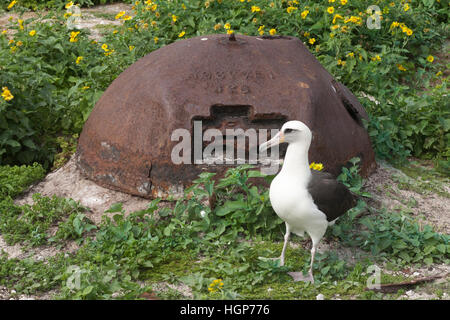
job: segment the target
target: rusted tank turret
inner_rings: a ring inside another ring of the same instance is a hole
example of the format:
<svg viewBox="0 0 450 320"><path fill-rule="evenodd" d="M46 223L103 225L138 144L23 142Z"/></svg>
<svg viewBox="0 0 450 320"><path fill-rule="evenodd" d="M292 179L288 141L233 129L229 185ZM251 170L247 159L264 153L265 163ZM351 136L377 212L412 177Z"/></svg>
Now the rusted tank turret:
<svg viewBox="0 0 450 320"><path fill-rule="evenodd" d="M77 155L77 165L87 177L106 187L145 197L166 196L171 193L180 191L204 170L222 173L230 167L225 165L185 164L173 164L171 157L172 150L180 141L170 141L174 130L184 128L193 134L191 144L194 148L194 121L202 121L202 131L214 127L225 133L225 128L279 129L287 120L300 120L309 126L314 134L308 160L323 163L327 171L337 175L350 158L357 156L361 158L362 175L367 176L375 167L374 154L366 131L361 121L368 116L359 102L344 85L336 81L320 64L298 38L285 36L264 37L208 35L175 42L149 54L130 66L110 85L96 105L85 125L79 140Z"/></svg>

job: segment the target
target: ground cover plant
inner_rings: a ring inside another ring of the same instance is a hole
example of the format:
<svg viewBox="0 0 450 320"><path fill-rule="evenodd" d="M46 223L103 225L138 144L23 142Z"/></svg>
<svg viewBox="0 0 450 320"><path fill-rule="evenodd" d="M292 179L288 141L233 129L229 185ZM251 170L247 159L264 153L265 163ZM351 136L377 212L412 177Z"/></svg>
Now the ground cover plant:
<svg viewBox="0 0 450 320"><path fill-rule="evenodd" d="M359 258L352 264L331 250L317 255L315 265L316 284L293 283L286 272L309 268L309 241L293 237L294 247L287 250L287 265L282 267L272 259L281 252L284 225L271 208L267 189L252 184L248 178L266 179L248 165L229 170L225 177L215 182L213 174L204 172L186 192L184 198L162 208L160 199L151 200L146 210L127 213L118 202L106 212L102 222L96 225L88 217L89 209L70 199L44 197L36 194L32 205L17 205L12 201L31 184L41 179L49 169L61 167L76 149L76 140L91 110L103 92L120 73L139 58L165 45L190 37L214 33L258 35L289 35L299 37L330 73L354 92L366 109L370 119L366 124L377 157L407 166L406 158L412 155L433 161L435 177L448 176L450 149L450 109L447 101L448 63L439 52L448 34L448 4L443 1L374 1L380 10L366 12L372 1L261 1L221 0L199 1L134 1L132 10L115 13L111 19L122 24L106 29L103 39L93 39L89 30L70 28L71 15L67 9L76 5L91 5L95 1L43 2L49 11L39 12L37 17L24 19L20 14L35 7L37 1L0 1L4 15L19 14L0 27L0 235L8 245L21 244L28 250L49 246L64 246L73 240L79 248L71 253L60 253L41 261L32 257L10 258L0 252L0 285L24 294L39 294L54 290L55 297L63 299L136 299L152 291L160 298L186 298L180 287L189 286L188 297L207 299L242 298L315 298L320 292L327 298L397 298L404 292L387 295L365 290L371 265L386 265L395 271L410 266L422 267L449 262L450 244L448 235L436 231L405 211L395 211L374 207L358 173L358 159L353 159L338 178L359 195L358 204L328 230L325 241L350 249ZM404 276L394 276L383 272L382 282L406 280ZM380 18L381 29L369 29L365 23ZM215 200L214 208L207 204L212 196Z"/></svg>

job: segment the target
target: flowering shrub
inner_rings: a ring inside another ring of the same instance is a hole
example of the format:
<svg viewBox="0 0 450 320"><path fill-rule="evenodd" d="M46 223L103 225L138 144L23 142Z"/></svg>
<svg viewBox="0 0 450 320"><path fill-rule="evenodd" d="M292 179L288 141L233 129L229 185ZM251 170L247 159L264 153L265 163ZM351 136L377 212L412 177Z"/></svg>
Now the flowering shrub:
<svg viewBox="0 0 450 320"><path fill-rule="evenodd" d="M34 10L46 8L55 8L60 9L64 7L68 1L62 0L4 0L0 0L0 9L4 9L9 10L14 6L26 8ZM120 0L78 0L77 3L82 6L91 6L101 4L105 4L109 3L120 2ZM10 4L14 2L13 6ZM127 2L126 0L121 2Z"/></svg>
<svg viewBox="0 0 450 320"><path fill-rule="evenodd" d="M118 12L114 19L123 22L97 43L89 39L87 30L69 30L66 23L70 15L63 11L49 12L46 22L37 23L32 19L11 21L7 28L14 33L0 29L0 126L0 163L28 163L39 161L49 167L57 150L56 136L63 134L67 136L78 133L100 95L118 74L139 58L164 45L198 35L217 33L256 35L289 35L299 37L328 71L345 84L360 98L371 118L367 125L377 155L381 157L393 157L413 155L447 159L450 155L450 137L449 110L444 101L447 82L440 59L435 54L445 37L448 8L444 1L358 1L336 0L306 1L225 0L187 1L140 0L135 2L131 12ZM367 27L374 21L379 21L380 29ZM372 4L378 5L379 10L366 10ZM4 9L12 3L2 1ZM89 1L72 1L83 5Z"/></svg>

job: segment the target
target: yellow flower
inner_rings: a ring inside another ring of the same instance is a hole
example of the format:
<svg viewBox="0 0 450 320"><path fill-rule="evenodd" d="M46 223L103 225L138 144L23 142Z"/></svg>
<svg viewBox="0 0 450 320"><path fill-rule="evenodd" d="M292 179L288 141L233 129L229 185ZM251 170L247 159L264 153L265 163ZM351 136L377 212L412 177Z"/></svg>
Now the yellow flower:
<svg viewBox="0 0 450 320"><path fill-rule="evenodd" d="M185 4L184 3L181 5L184 10L188 9L187 8Z"/></svg>
<svg viewBox="0 0 450 320"><path fill-rule="evenodd" d="M157 44L159 40L159 38L158 37L154 37L154 39L153 39L155 44Z"/></svg>
<svg viewBox="0 0 450 320"><path fill-rule="evenodd" d="M124 15L122 19L125 21L129 21L128 20L132 19L132 17L128 15L125 15L125 17Z"/></svg>
<svg viewBox="0 0 450 320"><path fill-rule="evenodd" d="M219 24L221 23L217 24L214 26L214 30L216 30L216 31L220 29L221 28L221 24Z"/></svg>
<svg viewBox="0 0 450 320"><path fill-rule="evenodd" d="M346 0L340 0L341 5L343 5L347 4L348 1Z"/></svg>
<svg viewBox="0 0 450 320"><path fill-rule="evenodd" d="M2 89L3 91L1 95L5 101L9 101L13 99L14 97L11 93L7 87L2 87Z"/></svg>
<svg viewBox="0 0 450 320"><path fill-rule="evenodd" d="M353 58L354 57L354 53L352 52L351 52L347 54L347 56Z"/></svg>
<svg viewBox="0 0 450 320"><path fill-rule="evenodd" d="M308 42L312 45L313 44L317 41L316 40L315 38L310 38Z"/></svg>
<svg viewBox="0 0 450 320"><path fill-rule="evenodd" d="M408 28L406 31L406 33L409 37L410 36L414 33L413 32L412 30Z"/></svg>
<svg viewBox="0 0 450 320"><path fill-rule="evenodd" d="M157 26L157 22L156 21L152 21L151 24L152 27L156 27Z"/></svg>
<svg viewBox="0 0 450 320"><path fill-rule="evenodd" d="M115 17L116 20L121 18L125 13L125 11L120 11Z"/></svg>
<svg viewBox="0 0 450 320"><path fill-rule="evenodd" d="M270 29L269 33L271 34L269 35L275 35L276 33L276 29Z"/></svg>
<svg viewBox="0 0 450 320"><path fill-rule="evenodd" d="M438 77L442 75L443 74L442 71L440 71L436 73L437 78Z"/></svg>
<svg viewBox="0 0 450 320"><path fill-rule="evenodd" d="M185 31L183 31L177 36L180 38L184 36L185 35Z"/></svg>
<svg viewBox="0 0 450 320"><path fill-rule="evenodd" d="M226 23L224 26L225 29L228 30L232 27L231 26L230 23Z"/></svg>
<svg viewBox="0 0 450 320"><path fill-rule="evenodd" d="M86 90L90 88L89 86L84 86L83 85L82 90Z"/></svg>
<svg viewBox="0 0 450 320"><path fill-rule="evenodd" d="M224 285L224 284L222 279L217 279L215 280L214 280L209 284L208 289L209 292L212 293L216 292L222 289Z"/></svg>
<svg viewBox="0 0 450 320"><path fill-rule="evenodd" d="M177 21L177 16L176 15L172 15L172 19L174 23L175 22Z"/></svg>
<svg viewBox="0 0 450 320"><path fill-rule="evenodd" d="M129 48L130 52L131 51L135 49L135 46L130 45Z"/></svg>
<svg viewBox="0 0 450 320"><path fill-rule="evenodd" d="M309 13L309 10L304 10L301 14L301 18L304 19L306 18Z"/></svg>
<svg viewBox="0 0 450 320"><path fill-rule="evenodd" d="M13 53L17 51L17 46L13 46L10 48L10 52Z"/></svg>
<svg viewBox="0 0 450 320"><path fill-rule="evenodd" d="M111 55L115 50L111 50L109 51L108 49L108 52L105 52L104 55L107 56Z"/></svg>
<svg viewBox="0 0 450 320"><path fill-rule="evenodd" d="M432 63L434 61L434 57L431 55L430 55L425 59L429 62Z"/></svg>
<svg viewBox="0 0 450 320"><path fill-rule="evenodd" d="M205 2L205 6L207 9L210 5L210 2L208 1Z"/></svg>
<svg viewBox="0 0 450 320"><path fill-rule="evenodd" d="M410 8L409 4L407 2L403 7L403 9L405 12L409 10Z"/></svg>
<svg viewBox="0 0 450 320"><path fill-rule="evenodd" d="M258 28L258 30L259 32L264 31L264 27L266 26L262 25Z"/></svg>
<svg viewBox="0 0 450 320"><path fill-rule="evenodd" d="M392 7L396 6L395 5L394 1L393 3L392 1L389 5Z"/></svg>
<svg viewBox="0 0 450 320"><path fill-rule="evenodd" d="M65 9L68 9L72 7L73 6L73 2L71 1L69 2L65 5Z"/></svg>
<svg viewBox="0 0 450 320"><path fill-rule="evenodd" d="M256 6L252 6L251 9L252 14L254 12L260 12L261 11L260 7Z"/></svg>
<svg viewBox="0 0 450 320"><path fill-rule="evenodd" d="M297 8L292 6L290 6L286 9L287 11L287 13L291 13L296 10L297 10Z"/></svg>
<svg viewBox="0 0 450 320"><path fill-rule="evenodd" d="M335 30L340 28L340 25L338 24L336 25L334 25L330 27L331 30Z"/></svg>
<svg viewBox="0 0 450 320"><path fill-rule="evenodd" d="M310 33L305 31L303 35L305 37L309 37L310 35Z"/></svg>
<svg viewBox="0 0 450 320"><path fill-rule="evenodd" d="M275 3L273 2L272 2L268 5L272 8L276 7L275 6Z"/></svg>
<svg viewBox="0 0 450 320"><path fill-rule="evenodd" d="M393 23L392 21L391 28L399 27L397 26L399 26L399 22L395 21Z"/></svg>
<svg viewBox="0 0 450 320"><path fill-rule="evenodd" d="M20 19L18 19L19 26L20 30L24 30L24 28L23 24L24 20Z"/></svg>
<svg viewBox="0 0 450 320"><path fill-rule="evenodd" d="M70 34L70 42L76 42L78 41L77 36L80 32L79 31L75 32L72 31Z"/></svg>
<svg viewBox="0 0 450 320"><path fill-rule="evenodd" d="M324 168L322 163L320 163L316 164L313 168L314 170L319 171L323 170L323 168Z"/></svg>
<svg viewBox="0 0 450 320"><path fill-rule="evenodd" d="M346 33L348 32L348 26L342 26L340 29L341 32Z"/></svg>
<svg viewBox="0 0 450 320"><path fill-rule="evenodd" d="M232 34L235 32L232 30L227 30L227 34Z"/></svg>
<svg viewBox="0 0 450 320"><path fill-rule="evenodd" d="M329 3L334 3L336 1L334 0L328 0Z"/></svg>
<svg viewBox="0 0 450 320"><path fill-rule="evenodd" d="M3 35L7 33L7 30L4 30L0 33Z"/></svg>
<svg viewBox="0 0 450 320"><path fill-rule="evenodd" d="M398 69L401 71L405 71L408 69L405 68L403 68L405 67L400 64L397 64Z"/></svg>
<svg viewBox="0 0 450 320"><path fill-rule="evenodd" d="M335 24L337 19L343 19L343 17L341 15L337 14L335 15L334 16L332 22L334 24Z"/></svg>
<svg viewBox="0 0 450 320"><path fill-rule="evenodd" d="M330 38L334 38L335 34L336 33L330 33Z"/></svg>
<svg viewBox="0 0 450 320"><path fill-rule="evenodd" d="M113 34L117 34L118 32L118 30L113 30Z"/></svg>
<svg viewBox="0 0 450 320"><path fill-rule="evenodd" d="M81 61L82 59L83 61L83 57L82 56L78 56L75 62L77 63L75 64L79 64Z"/></svg>
<svg viewBox="0 0 450 320"><path fill-rule="evenodd" d="M101 47L101 49L102 49L106 52L108 52L109 51L108 46L107 44L103 44Z"/></svg>
<svg viewBox="0 0 450 320"><path fill-rule="evenodd" d="M371 58L372 61L381 61L381 57L379 55L375 55L377 56Z"/></svg>
<svg viewBox="0 0 450 320"><path fill-rule="evenodd" d="M322 163L317 163L317 164L314 162L312 162L309 167L314 170L319 171L323 170L324 167Z"/></svg>
<svg viewBox="0 0 450 320"><path fill-rule="evenodd" d="M10 10L17 2L18 1L14 0L8 5L7 9Z"/></svg>
<svg viewBox="0 0 450 320"><path fill-rule="evenodd" d="M18 41L16 44L17 47L19 47L23 45L23 42L22 41Z"/></svg>
<svg viewBox="0 0 450 320"><path fill-rule="evenodd" d="M68 12L64 13L64 18L66 19L71 16L72 16L72 13L71 12Z"/></svg>
<svg viewBox="0 0 450 320"><path fill-rule="evenodd" d="M333 14L335 10L334 7L331 6L327 8L327 12L330 14Z"/></svg>
<svg viewBox="0 0 450 320"><path fill-rule="evenodd" d="M29 33L29 34L31 37L35 36L36 32L36 30L31 30Z"/></svg>

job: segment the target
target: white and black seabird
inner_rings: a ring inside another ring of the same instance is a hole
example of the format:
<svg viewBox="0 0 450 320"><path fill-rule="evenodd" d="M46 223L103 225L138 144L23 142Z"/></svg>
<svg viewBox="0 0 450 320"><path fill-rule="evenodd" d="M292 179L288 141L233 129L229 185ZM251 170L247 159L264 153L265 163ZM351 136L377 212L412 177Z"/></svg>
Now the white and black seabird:
<svg viewBox="0 0 450 320"><path fill-rule="evenodd" d="M312 134L309 128L300 121L289 121L283 125L280 132L270 140L260 145L260 152L285 141L288 145L282 168L270 185L270 201L275 212L286 223L286 233L284 239L284 243L280 259L284 266L285 252L291 231L302 237L306 231L312 239L311 263L308 277L304 277L302 272L289 272L295 281L309 281L314 282L313 273L313 266L316 249L328 226L333 224L336 219L355 205L355 199L351 192L341 183L336 180L330 173L315 171L311 172L308 159L308 152L311 142Z"/></svg>

